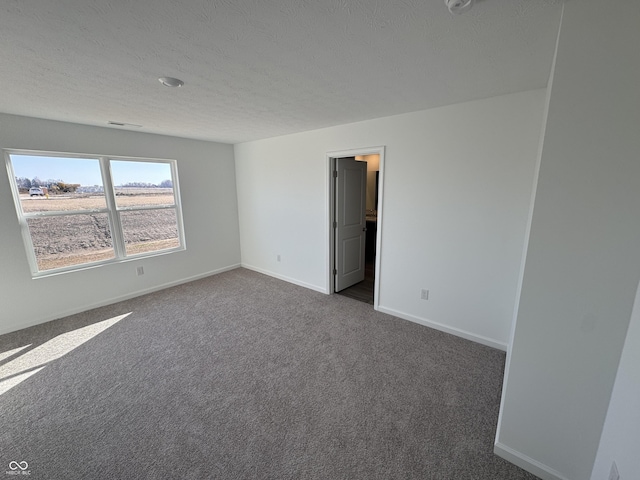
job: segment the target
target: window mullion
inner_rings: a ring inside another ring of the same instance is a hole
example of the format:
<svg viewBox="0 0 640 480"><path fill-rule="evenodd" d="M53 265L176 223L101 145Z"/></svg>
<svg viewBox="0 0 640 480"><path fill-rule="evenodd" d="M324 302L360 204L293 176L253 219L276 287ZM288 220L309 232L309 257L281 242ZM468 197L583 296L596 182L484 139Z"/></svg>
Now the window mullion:
<svg viewBox="0 0 640 480"><path fill-rule="evenodd" d="M157 205L141 206L137 206L119 207L118 210L119 212L142 211L156 210L171 209L175 209L177 205Z"/></svg>
<svg viewBox="0 0 640 480"><path fill-rule="evenodd" d="M113 184L109 159L105 157L100 157L100 163L103 182L106 201L109 212L109 218L112 237L116 258L122 258L126 257L125 242L119 212L118 213L115 197L115 192Z"/></svg>
<svg viewBox="0 0 640 480"><path fill-rule="evenodd" d="M172 184L174 196L174 204L175 208L178 232L179 239L180 245L184 248L186 247L186 243L182 213L182 207L179 186L177 165L175 161L171 163Z"/></svg>
<svg viewBox="0 0 640 480"><path fill-rule="evenodd" d="M22 236L27 249L28 254L27 257L29 265L33 274L37 274L39 270L37 260L35 253L33 242L31 236L26 218L22 217L23 218L19 218L19 222Z"/></svg>
<svg viewBox="0 0 640 480"><path fill-rule="evenodd" d="M103 209L98 209L76 210L64 210L46 211L27 213L23 213L23 218L34 218L51 217L60 216L83 215L88 215L104 213L110 213L108 208Z"/></svg>

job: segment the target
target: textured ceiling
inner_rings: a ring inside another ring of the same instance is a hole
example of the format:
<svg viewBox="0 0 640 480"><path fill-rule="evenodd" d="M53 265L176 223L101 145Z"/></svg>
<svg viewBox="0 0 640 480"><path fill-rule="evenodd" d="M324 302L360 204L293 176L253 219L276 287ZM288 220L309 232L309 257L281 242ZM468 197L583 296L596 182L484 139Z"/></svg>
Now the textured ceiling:
<svg viewBox="0 0 640 480"><path fill-rule="evenodd" d="M548 80L561 13L561 0L478 0L469 12L454 17L441 0L120 0L3 0L0 6L0 112L104 126L110 121L142 125L141 131L234 143L330 126L543 87ZM179 77L186 85L172 90L157 82L160 76Z"/></svg>

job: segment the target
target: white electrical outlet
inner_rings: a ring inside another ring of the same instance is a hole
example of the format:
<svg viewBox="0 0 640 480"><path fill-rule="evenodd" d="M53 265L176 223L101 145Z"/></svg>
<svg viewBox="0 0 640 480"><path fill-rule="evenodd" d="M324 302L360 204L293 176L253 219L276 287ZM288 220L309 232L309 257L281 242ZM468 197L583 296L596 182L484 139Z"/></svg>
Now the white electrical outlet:
<svg viewBox="0 0 640 480"><path fill-rule="evenodd" d="M611 467L610 473L608 479L609 480L619 480L620 478L616 463L617 462L613 461Z"/></svg>
<svg viewBox="0 0 640 480"><path fill-rule="evenodd" d="M281 262L281 256L279 253L277 256L277 262Z"/></svg>
<svg viewBox="0 0 640 480"><path fill-rule="evenodd" d="M142 266L138 266L136 270L138 276L144 275L144 268Z"/></svg>
<svg viewBox="0 0 640 480"><path fill-rule="evenodd" d="M421 292L421 297L419 297L423 300L428 300L429 298L429 290L426 289L422 289Z"/></svg>

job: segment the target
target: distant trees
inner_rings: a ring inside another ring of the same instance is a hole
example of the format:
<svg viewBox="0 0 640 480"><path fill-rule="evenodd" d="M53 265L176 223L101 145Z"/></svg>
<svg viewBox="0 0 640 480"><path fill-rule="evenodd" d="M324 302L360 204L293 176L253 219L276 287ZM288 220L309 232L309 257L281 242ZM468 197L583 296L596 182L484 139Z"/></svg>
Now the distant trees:
<svg viewBox="0 0 640 480"><path fill-rule="evenodd" d="M19 189L29 189L33 186L31 180L25 177L16 177L16 183Z"/></svg>
<svg viewBox="0 0 640 480"><path fill-rule="evenodd" d="M172 188L172 180L163 180L159 185L151 183L143 182L129 182L119 186L125 188Z"/></svg>
<svg viewBox="0 0 640 480"><path fill-rule="evenodd" d="M68 183L60 179L49 179L45 181L36 176L32 179L25 177L16 177L16 183L20 191L24 192L33 187L47 187L51 193L74 193L82 186L79 184L74 184ZM124 188L173 188L172 180L168 179L162 181L159 185L145 182L130 182L120 186Z"/></svg>
<svg viewBox="0 0 640 480"><path fill-rule="evenodd" d="M16 177L16 183L20 191L25 192L34 187L46 187L50 193L75 193L80 186L80 184L72 184L59 180L50 179L45 181L36 176L32 179L24 177Z"/></svg>

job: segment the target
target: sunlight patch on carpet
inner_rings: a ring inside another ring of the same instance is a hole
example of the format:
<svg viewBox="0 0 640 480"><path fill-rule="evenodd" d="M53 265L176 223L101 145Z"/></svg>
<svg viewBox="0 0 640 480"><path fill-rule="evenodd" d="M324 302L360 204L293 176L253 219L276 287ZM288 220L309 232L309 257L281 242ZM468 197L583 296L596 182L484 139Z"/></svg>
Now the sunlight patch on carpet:
<svg viewBox="0 0 640 480"><path fill-rule="evenodd" d="M0 396L12 388L44 368L48 363L65 355L121 320L129 316L132 312L118 316L58 335L45 343L27 351L8 362L0 366ZM28 345L0 353L0 362L26 349L32 345Z"/></svg>
<svg viewBox="0 0 640 480"><path fill-rule="evenodd" d="M20 347L4 352L0 352L0 362L31 346L31 344L29 344L24 346Z"/></svg>

